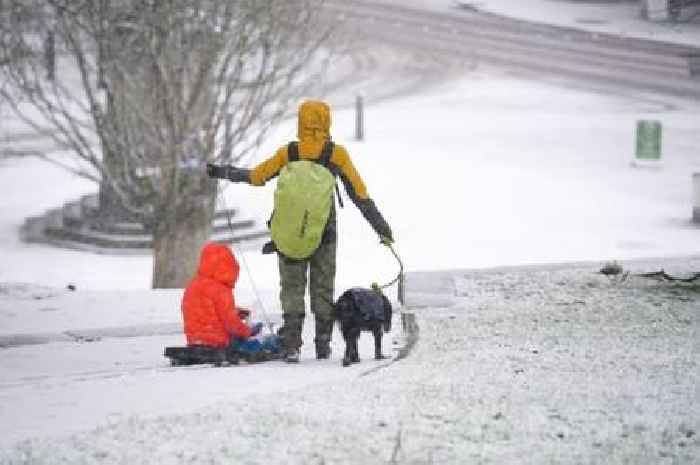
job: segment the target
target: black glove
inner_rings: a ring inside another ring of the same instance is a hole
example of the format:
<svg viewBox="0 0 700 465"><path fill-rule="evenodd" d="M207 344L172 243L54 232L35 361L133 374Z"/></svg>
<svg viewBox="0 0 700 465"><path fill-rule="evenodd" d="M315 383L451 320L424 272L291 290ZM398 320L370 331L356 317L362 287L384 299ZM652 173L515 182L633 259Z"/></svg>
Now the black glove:
<svg viewBox="0 0 700 465"><path fill-rule="evenodd" d="M225 179L227 178L227 166L221 165L216 165L207 163L206 167L208 176L212 178Z"/></svg>
<svg viewBox="0 0 700 465"><path fill-rule="evenodd" d="M249 182L250 176L250 170L239 168L229 165L219 165L207 164L207 173L210 178L227 179L233 182Z"/></svg>
<svg viewBox="0 0 700 465"><path fill-rule="evenodd" d="M270 254L278 251L277 250L275 243L273 241L269 241L263 245L262 252L264 254Z"/></svg>

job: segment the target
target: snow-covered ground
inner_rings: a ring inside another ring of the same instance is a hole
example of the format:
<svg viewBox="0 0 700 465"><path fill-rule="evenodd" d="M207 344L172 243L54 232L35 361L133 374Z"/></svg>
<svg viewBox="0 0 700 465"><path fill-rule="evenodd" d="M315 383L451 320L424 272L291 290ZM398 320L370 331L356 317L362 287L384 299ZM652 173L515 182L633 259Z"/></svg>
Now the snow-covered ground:
<svg viewBox="0 0 700 465"><path fill-rule="evenodd" d="M518 463L694 464L700 453L700 424L698 343L700 296L697 285L660 283L635 276L616 282L596 273L595 264L574 265L409 274L409 301L424 303L414 311L420 327L420 339L410 356L397 363L369 361L345 370L335 360L316 362L307 351L301 365L291 367L280 362L227 368L169 368L157 359L162 345L174 342L175 336L118 339L5 349L0 364L6 378L0 385L4 445L14 438L33 438L0 450L0 463L74 464L79 463L134 464L163 463L331 464ZM664 259L624 264L632 273L664 267L680 274L700 268L700 256L693 259ZM26 290L5 288L15 298L33 295ZM110 307L117 300L102 299Z"/></svg>
<svg viewBox="0 0 700 465"><path fill-rule="evenodd" d="M333 343L334 359L321 362L314 360L313 344L309 342L302 349L303 362L295 367L278 362L218 368L202 366L172 368L163 356L164 346L184 346L179 305L182 292L178 290L141 291L79 291L6 283L0 285L0 319L2 326L0 337L0 370L3 374L0 386L1 447L7 447L20 440L33 437L60 437L137 417L183 414L208 406L246 400L249 396L267 394L276 396L313 385L353 379L364 372L386 365L389 361L373 361L373 339L368 336L360 338L362 363L345 369L339 365L344 348L340 334L335 335ZM384 338L384 353L390 356L401 339L400 325ZM305 326L304 339L313 341L313 321ZM266 315L278 326L280 313ZM246 295L239 296L245 303Z"/></svg>
<svg viewBox="0 0 700 465"><path fill-rule="evenodd" d="M378 205L394 229L397 248L410 272L409 302L416 306L422 337L411 356L394 365L371 360L371 338L363 336L363 364L344 370L338 364L343 343L335 336L333 361L315 362L308 341L298 368L278 363L230 368L169 368L161 348L185 342L179 331L181 291L149 291L152 260L147 256L109 256L20 243L17 232L24 219L94 190L92 185L33 158L0 159L0 347L0 404L0 463L184 463L189 462L288 463L690 463L699 456L698 286L659 285L636 278L617 285L594 273L600 261L616 259L645 272L662 267L680 273L700 269L700 227L692 223L691 174L700 171L700 103L627 91L611 92L550 82L531 82L497 70L478 69L414 95L369 106L366 110L366 141L353 141L354 114L344 106L348 96L332 95L335 140L346 145ZM397 266L349 200L340 212L337 290L392 279ZM237 301L277 320L277 263L251 243L235 250L249 268L261 296L254 295L249 274L242 272ZM649 118L663 122L663 165L657 169L632 167L635 121ZM222 202L264 222L271 208L273 188L222 184ZM295 122L286 121L256 156L259 161L295 135ZM452 269L468 269L593 260L588 265L444 273ZM311 342L313 326L308 324L304 339ZM664 257L644 262L629 262L641 257ZM387 336L384 350L390 352L393 337Z"/></svg>
<svg viewBox="0 0 700 465"><path fill-rule="evenodd" d="M564 311L557 301L575 302L580 296L556 298L535 277L531 285L541 300L532 303L517 282L497 292L513 292L506 301L497 294L473 299L471 293L488 293L480 283L465 285L467 296L455 303L455 288L435 286L429 276L408 282L414 303L429 306L418 314L422 340L408 360L371 373L381 362L368 361L344 371L338 364L343 342L335 335L334 361L316 362L307 343L300 368L276 363L252 367L172 369L161 355L163 346L184 343L179 330L179 291L147 291L152 260L144 256L114 257L19 243L16 232L24 217L90 190L90 186L32 158L2 161L2 249L0 311L1 339L7 343L53 342L2 348L0 398L2 443L10 463L138 463L236 460L257 463L387 463L398 443L403 463L459 463L464 456L514 463L575 462L582 457L618 457L612 462L664 453L688 463L684 450L697 452L697 401L697 327L698 292L686 296L681 338L662 332L637 365L654 383L641 383L634 368L613 365L618 356L635 359L610 331L602 346L598 331L609 327L604 318L630 318L631 327L643 332L648 316L636 318L635 308L656 298L648 288L616 295L604 309L606 317L571 328L551 325L546 313ZM376 201L394 227L399 251L410 270L435 270L551 262L700 254L699 229L691 223L690 175L698 166L697 104L645 96L617 96L524 81L495 73L471 75L425 94L367 108L367 142L352 142L352 113L335 114L335 138L346 142ZM397 267L351 204L341 212L338 289L391 278ZM664 121L664 166L660 169L632 168L634 122L648 116ZM276 263L252 247L237 252L249 263L267 313L278 315ZM272 188L226 187L227 202L263 220L269 210ZM593 278L594 264L570 279L598 283L587 291L597 310L610 290ZM550 344L556 327L575 332L534 362L530 347ZM240 303L261 312L245 272L238 293ZM518 359L530 377L519 377L497 369ZM542 317L527 336L521 319L541 311ZM670 380L679 383L669 394L648 399ZM646 345L647 335L624 329L627 338ZM593 384L592 394L578 383L612 379L612 386ZM279 128L278 139L292 137L293 123ZM363 337L363 359L371 358L371 338ZM582 356L596 360L595 370L584 371ZM445 333L442 324L453 317L462 322ZM538 452L524 460L519 454L535 444ZM482 328L497 325L498 341ZM698 263L679 260L679 272ZM47 289L10 283L39 283ZM305 340L311 341L312 325L307 325ZM64 289L68 282L77 286L76 293ZM641 412L630 421L628 409ZM573 407L586 400L588 410ZM662 414L672 408L676 420ZM540 274L546 287L553 280ZM40 438L12 446L24 438Z"/></svg>
<svg viewBox="0 0 700 465"><path fill-rule="evenodd" d="M449 11L459 7L473 9L530 22L555 25L561 27L584 30L621 36L646 39L695 46L700 46L700 19L696 17L691 21L650 21L642 17L641 0L463 0L375 0L386 3L393 3L420 9L429 9L435 11ZM685 7L692 8L697 12L697 6ZM690 15L683 15L683 19L687 19Z"/></svg>
<svg viewBox="0 0 700 465"><path fill-rule="evenodd" d="M471 1L459 0L454 3L468 5L481 10L528 21L611 34L627 37L642 38L652 40L696 46L700 46L700 21L696 18L693 22L650 21L642 17L640 0L619 1L573 0L477 0Z"/></svg>

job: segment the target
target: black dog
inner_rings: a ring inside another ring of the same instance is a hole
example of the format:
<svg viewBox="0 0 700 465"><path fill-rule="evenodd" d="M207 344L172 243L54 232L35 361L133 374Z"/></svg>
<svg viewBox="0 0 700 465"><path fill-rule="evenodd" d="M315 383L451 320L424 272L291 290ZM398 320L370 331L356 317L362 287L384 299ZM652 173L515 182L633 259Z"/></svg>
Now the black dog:
<svg viewBox="0 0 700 465"><path fill-rule="evenodd" d="M346 345L345 354L342 363L344 367L360 361L357 344L361 331L371 331L374 337L375 345L375 359L379 360L385 358L382 352L382 329L386 332L391 331L392 309L391 303L379 289L353 288L343 293L334 306L336 319L340 321L340 328Z"/></svg>

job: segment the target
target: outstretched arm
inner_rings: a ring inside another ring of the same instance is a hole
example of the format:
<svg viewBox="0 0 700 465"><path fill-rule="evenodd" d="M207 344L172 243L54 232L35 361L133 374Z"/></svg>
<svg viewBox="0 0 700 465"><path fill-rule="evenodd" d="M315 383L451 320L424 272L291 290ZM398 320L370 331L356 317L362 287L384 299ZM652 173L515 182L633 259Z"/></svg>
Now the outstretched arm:
<svg viewBox="0 0 700 465"><path fill-rule="evenodd" d="M288 158L286 147L281 147L274 155L261 163L251 170L237 167L230 165L221 165L207 164L207 172L210 177L220 179L227 179L233 182L245 182L257 186L264 185L266 181L277 175L283 166L287 164Z"/></svg>

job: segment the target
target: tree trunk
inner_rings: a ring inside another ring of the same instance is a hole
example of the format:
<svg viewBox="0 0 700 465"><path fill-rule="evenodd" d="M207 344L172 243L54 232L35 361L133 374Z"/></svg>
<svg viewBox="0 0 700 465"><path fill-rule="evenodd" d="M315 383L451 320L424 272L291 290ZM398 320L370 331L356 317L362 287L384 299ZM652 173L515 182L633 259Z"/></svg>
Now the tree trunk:
<svg viewBox="0 0 700 465"><path fill-rule="evenodd" d="M210 237L215 207L215 193L210 192L204 195L193 195L175 202L172 206L164 206L157 218L153 231L153 255L154 263L152 288L184 288L195 273L199 262L199 254L202 246Z"/></svg>

